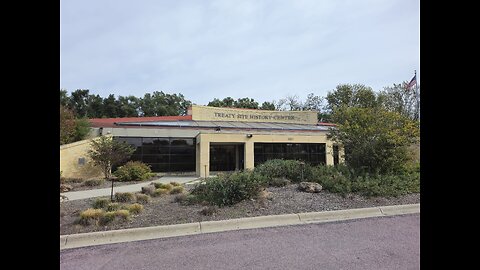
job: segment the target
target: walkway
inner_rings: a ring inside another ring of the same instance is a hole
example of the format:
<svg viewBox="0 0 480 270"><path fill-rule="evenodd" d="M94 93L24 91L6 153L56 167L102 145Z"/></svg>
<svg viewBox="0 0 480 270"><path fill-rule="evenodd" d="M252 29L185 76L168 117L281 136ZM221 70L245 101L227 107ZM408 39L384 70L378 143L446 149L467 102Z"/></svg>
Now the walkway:
<svg viewBox="0 0 480 270"><path fill-rule="evenodd" d="M199 178L196 176L166 176L152 181L142 182L138 184L126 185L122 186L114 187L114 192L136 192L141 191L141 187L148 185L151 183L168 183L174 181L183 184L194 181ZM111 192L111 188L104 188L100 189L95 189L89 190L68 192L59 194L66 196L69 201L97 197L106 196L110 196Z"/></svg>

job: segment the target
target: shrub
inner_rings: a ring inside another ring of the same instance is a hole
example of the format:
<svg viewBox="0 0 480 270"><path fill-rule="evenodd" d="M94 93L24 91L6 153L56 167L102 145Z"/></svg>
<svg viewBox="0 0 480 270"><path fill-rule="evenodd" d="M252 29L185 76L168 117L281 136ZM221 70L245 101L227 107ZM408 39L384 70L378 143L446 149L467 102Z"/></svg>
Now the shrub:
<svg viewBox="0 0 480 270"><path fill-rule="evenodd" d="M151 170L149 166L149 165L139 161L129 161L124 165L119 167L114 173L114 174L118 179L118 181L142 181L147 179L150 178L155 175Z"/></svg>
<svg viewBox="0 0 480 270"><path fill-rule="evenodd" d="M198 196L198 201L205 201L211 204L222 206L235 204L243 200L255 197L257 196L263 183L266 183L266 178L262 175L249 171L244 172L237 172L229 174L223 174L215 178L208 179L201 183L196 185L192 191L192 194Z"/></svg>
<svg viewBox="0 0 480 270"><path fill-rule="evenodd" d="M115 195L115 201L120 202L130 202L135 200L135 195L133 193L127 192L116 192Z"/></svg>
<svg viewBox="0 0 480 270"><path fill-rule="evenodd" d="M176 194L183 193L184 191L184 187L182 186L176 186L174 187L170 190L170 194Z"/></svg>
<svg viewBox="0 0 480 270"><path fill-rule="evenodd" d="M88 186L98 186L104 183L104 179L89 179L85 181L84 181L83 185Z"/></svg>
<svg viewBox="0 0 480 270"><path fill-rule="evenodd" d="M352 190L361 194L367 197L373 197L378 196L391 197L391 196L395 197L406 194L411 193L415 193L420 191L420 179L418 173L412 172L414 173L408 173L396 175L369 175L361 176L357 177L353 183Z"/></svg>
<svg viewBox="0 0 480 270"><path fill-rule="evenodd" d="M144 208L143 205L142 205L138 203L133 203L135 204L128 205L127 208L128 211L133 214L138 214L143 211Z"/></svg>
<svg viewBox="0 0 480 270"><path fill-rule="evenodd" d="M207 206L205 207L199 212L203 215L207 216L211 216L215 214L218 210L219 209L215 206Z"/></svg>
<svg viewBox="0 0 480 270"><path fill-rule="evenodd" d="M187 205L192 205L198 202L198 198L194 195L192 194L188 194L183 193L176 195L174 198L174 202L181 203Z"/></svg>
<svg viewBox="0 0 480 270"><path fill-rule="evenodd" d="M279 187L283 187L291 183L291 181L285 178L274 178L268 181L268 183L269 186Z"/></svg>
<svg viewBox="0 0 480 270"><path fill-rule="evenodd" d="M120 204L118 203L110 203L106 206L106 210L109 211L116 211L116 210L120 209Z"/></svg>
<svg viewBox="0 0 480 270"><path fill-rule="evenodd" d="M115 216L120 218L121 220L125 221L130 219L130 212L127 210L122 209L124 210L119 210L115 211Z"/></svg>
<svg viewBox="0 0 480 270"><path fill-rule="evenodd" d="M143 194L136 194L136 202L140 203L145 204L149 203L151 198L150 197L149 195Z"/></svg>
<svg viewBox="0 0 480 270"><path fill-rule="evenodd" d="M318 183L322 185L323 189L327 190L333 193L339 193L344 196L352 191L351 182L349 177L350 173L346 167L338 166L339 167L321 165L312 168L312 175L310 181Z"/></svg>
<svg viewBox="0 0 480 270"><path fill-rule="evenodd" d="M154 185L150 185L146 186L141 188L143 195L144 194L148 194L146 195L154 196L154 195L156 189Z"/></svg>
<svg viewBox="0 0 480 270"><path fill-rule="evenodd" d="M169 190L167 189L161 188L157 188L159 189L156 189L154 194L156 195L154 196L159 196L168 194L169 192Z"/></svg>
<svg viewBox="0 0 480 270"><path fill-rule="evenodd" d="M177 186L181 186L181 184L177 182L173 181L169 183L171 184L170 185L174 186L173 187Z"/></svg>
<svg viewBox="0 0 480 270"><path fill-rule="evenodd" d="M255 172L267 177L267 179L280 178L286 178L294 182L301 182L303 177L303 182L311 178L312 172L312 167L307 163L303 163L297 160L289 160L273 159L261 164L254 169Z"/></svg>
<svg viewBox="0 0 480 270"><path fill-rule="evenodd" d="M107 207L107 206L110 202L110 200L106 198L97 198L92 205L94 209L102 209Z"/></svg>
<svg viewBox="0 0 480 270"><path fill-rule="evenodd" d="M158 189L167 189L168 191L172 190L173 186L170 184L158 183L154 183L155 188Z"/></svg>
<svg viewBox="0 0 480 270"><path fill-rule="evenodd" d="M117 214L113 211L108 211L110 212L106 212L102 218L100 220L100 224L104 225L109 223L113 221L115 219L116 215Z"/></svg>
<svg viewBox="0 0 480 270"><path fill-rule="evenodd" d="M80 213L80 221L79 219L80 224L87 225L93 224L98 225L100 220L104 215L104 210L100 209L96 209L90 208Z"/></svg>

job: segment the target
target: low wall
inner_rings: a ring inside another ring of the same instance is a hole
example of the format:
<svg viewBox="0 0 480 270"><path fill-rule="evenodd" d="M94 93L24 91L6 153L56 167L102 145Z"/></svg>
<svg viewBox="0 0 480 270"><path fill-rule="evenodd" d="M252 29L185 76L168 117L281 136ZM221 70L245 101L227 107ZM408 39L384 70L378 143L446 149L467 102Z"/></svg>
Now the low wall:
<svg viewBox="0 0 480 270"><path fill-rule="evenodd" d="M88 155L88 151L90 148L90 144L91 140L84 140L60 146L60 171L62 171L62 176L69 178L80 178L84 179L97 178L102 178L103 174L100 168L93 165Z"/></svg>

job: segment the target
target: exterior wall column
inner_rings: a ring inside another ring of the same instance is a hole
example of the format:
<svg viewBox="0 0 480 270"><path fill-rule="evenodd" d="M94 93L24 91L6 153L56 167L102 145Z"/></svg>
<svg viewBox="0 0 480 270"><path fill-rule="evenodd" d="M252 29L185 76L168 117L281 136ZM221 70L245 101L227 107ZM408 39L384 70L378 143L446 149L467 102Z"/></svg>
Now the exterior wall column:
<svg viewBox="0 0 480 270"><path fill-rule="evenodd" d="M249 169L252 170L254 169L254 142L250 140L245 142L244 160L245 164L245 170Z"/></svg>
<svg viewBox="0 0 480 270"><path fill-rule="evenodd" d="M210 144L209 140L201 139L199 143L196 145L198 146L197 151L197 164L196 168L197 168L196 174L200 177L205 178L209 176L209 169L210 163L209 165L210 155L209 151L210 149Z"/></svg>
<svg viewBox="0 0 480 270"><path fill-rule="evenodd" d="M333 142L331 141L327 141L326 144L326 165L334 166L333 147Z"/></svg>

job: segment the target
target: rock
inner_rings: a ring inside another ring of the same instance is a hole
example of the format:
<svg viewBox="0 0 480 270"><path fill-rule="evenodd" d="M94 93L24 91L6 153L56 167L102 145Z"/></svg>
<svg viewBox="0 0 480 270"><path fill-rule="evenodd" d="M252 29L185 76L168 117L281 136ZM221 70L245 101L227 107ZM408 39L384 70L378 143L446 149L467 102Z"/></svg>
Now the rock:
<svg viewBox="0 0 480 270"><path fill-rule="evenodd" d="M70 185L66 184L60 184L60 192L67 192L73 189L74 188Z"/></svg>
<svg viewBox="0 0 480 270"><path fill-rule="evenodd" d="M322 190L322 186L320 184L312 182L300 182L298 186L298 189L301 191L312 193L317 193L321 191Z"/></svg>
<svg viewBox="0 0 480 270"><path fill-rule="evenodd" d="M60 202L63 202L69 200L67 199L69 198L64 195L60 195Z"/></svg>
<svg viewBox="0 0 480 270"><path fill-rule="evenodd" d="M272 200L273 198L273 193L271 192L265 191L267 190L263 190L259 192L258 197L259 199L263 199Z"/></svg>

